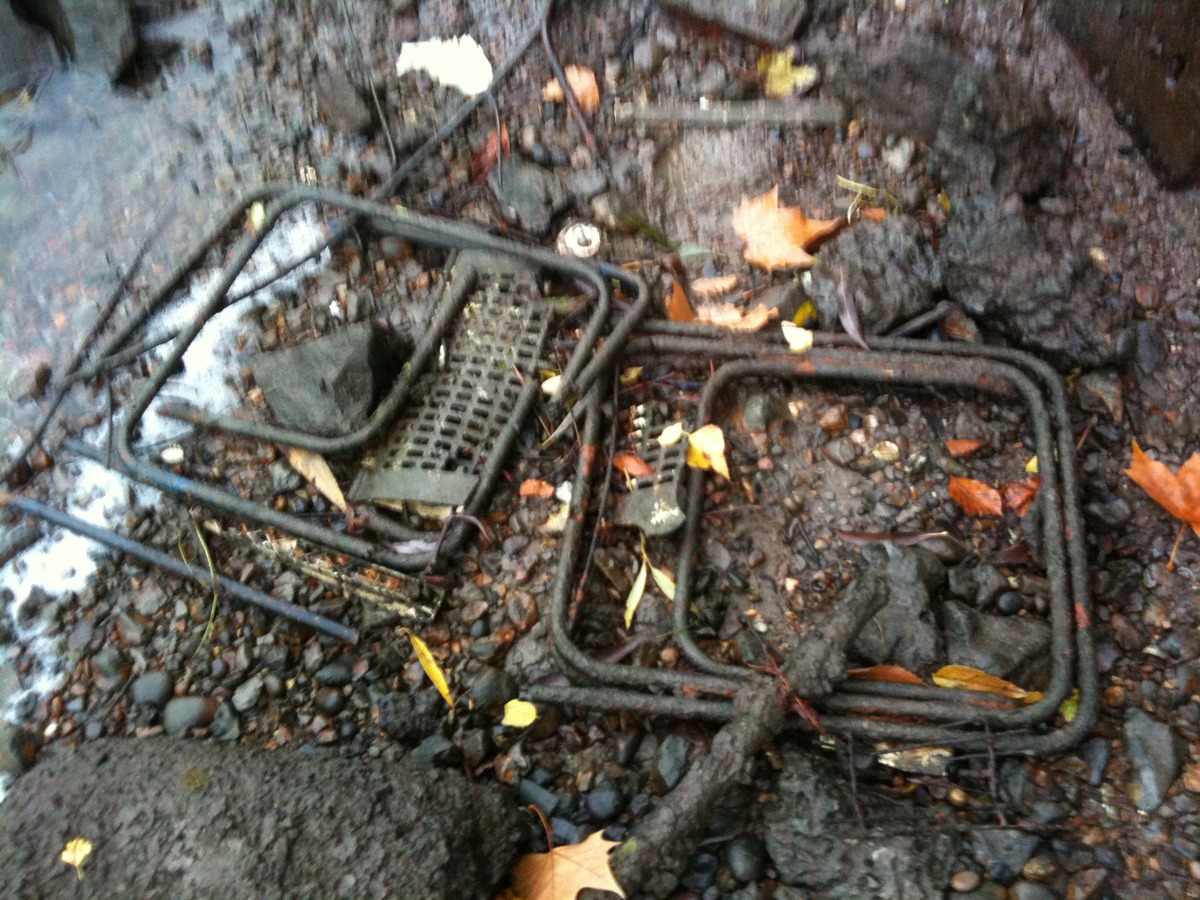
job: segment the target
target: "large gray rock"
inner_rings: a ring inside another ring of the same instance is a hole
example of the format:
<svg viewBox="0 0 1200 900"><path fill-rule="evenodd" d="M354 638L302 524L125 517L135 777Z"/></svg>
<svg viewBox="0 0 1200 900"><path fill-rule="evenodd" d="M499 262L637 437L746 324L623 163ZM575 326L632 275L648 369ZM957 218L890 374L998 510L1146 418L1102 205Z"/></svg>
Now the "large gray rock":
<svg viewBox="0 0 1200 900"><path fill-rule="evenodd" d="M885 828L853 826L855 804L843 779L832 764L807 752L788 747L783 754L784 769L780 774L772 800L764 810L766 849L783 882L832 900L854 900L865 897L896 900L904 897L942 897L960 847L959 836L933 827L933 819L924 830L916 822L902 834L888 833ZM872 809L863 810L866 823L872 822Z"/></svg>
<svg viewBox="0 0 1200 900"><path fill-rule="evenodd" d="M69 896L163 898L257 897L319 897L490 898L510 870L522 833L518 810L497 791L475 785L456 773L440 770L416 772L406 764L386 764L287 751L263 752L209 741L105 740L57 749L12 785L0 818L0 880L9 896ZM86 861L83 880L57 859L66 837L87 837L97 848Z"/></svg>
<svg viewBox="0 0 1200 900"><path fill-rule="evenodd" d="M1128 792L1141 812L1151 812L1161 805L1172 784L1181 772L1185 755L1185 742L1167 724L1157 721L1140 709L1130 709L1127 713L1124 728L1124 741L1133 771L1133 781Z"/></svg>
<svg viewBox="0 0 1200 900"><path fill-rule="evenodd" d="M296 347L258 355L251 360L251 368L256 381L279 420L286 425L315 434L329 435L349 433L364 423L409 356L412 345L397 338L373 321L362 321Z"/></svg>
<svg viewBox="0 0 1200 900"><path fill-rule="evenodd" d="M0 6L0 91L30 82L37 74L60 62L72 62L83 71L115 80L136 50L137 38L132 19L132 4L126 0L12 0Z"/></svg>
<svg viewBox="0 0 1200 900"><path fill-rule="evenodd" d="M888 569L889 601L876 613L856 638L851 648L853 654L873 664L897 664L917 674L925 675L941 665L945 658L944 642L931 603L930 595L940 584L944 576L944 568L934 555L917 548L898 553Z"/></svg>
<svg viewBox="0 0 1200 900"><path fill-rule="evenodd" d="M1049 623L1036 619L1010 616L1002 617L983 614L958 601L950 600L942 604L941 615L949 663L974 668L1011 681L1026 689L1035 690L1045 687L1050 674L1049 663L1052 632Z"/></svg>
<svg viewBox="0 0 1200 900"><path fill-rule="evenodd" d="M532 162L514 157L508 157L500 160L489 175L489 183L506 220L533 235L543 235L548 232L554 216L566 209L569 198L563 185L555 173Z"/></svg>

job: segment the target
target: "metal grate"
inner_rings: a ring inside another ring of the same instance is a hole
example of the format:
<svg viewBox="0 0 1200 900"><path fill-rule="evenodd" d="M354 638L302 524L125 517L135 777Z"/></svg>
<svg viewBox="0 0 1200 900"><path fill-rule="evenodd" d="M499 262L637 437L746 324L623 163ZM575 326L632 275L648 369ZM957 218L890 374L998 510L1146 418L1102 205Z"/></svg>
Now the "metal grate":
<svg viewBox="0 0 1200 900"><path fill-rule="evenodd" d="M648 535L661 536L677 530L687 519L682 507L683 474L686 468L687 442L686 435L673 445L664 447L658 439L674 422L665 403L649 403L631 409L631 431L625 448L654 469L653 473L630 479L630 491L621 496L617 504L617 522L638 527Z"/></svg>
<svg viewBox="0 0 1200 900"><path fill-rule="evenodd" d="M521 393L538 383L538 363L552 320L552 309L541 298L531 276L508 273L471 273L476 282L457 324L443 346L442 370L418 385L416 401L396 425L377 454L374 467L363 470L350 492L351 500L391 504L412 503L440 507L461 507L469 502L479 485L482 469L496 450L501 433L514 416Z"/></svg>

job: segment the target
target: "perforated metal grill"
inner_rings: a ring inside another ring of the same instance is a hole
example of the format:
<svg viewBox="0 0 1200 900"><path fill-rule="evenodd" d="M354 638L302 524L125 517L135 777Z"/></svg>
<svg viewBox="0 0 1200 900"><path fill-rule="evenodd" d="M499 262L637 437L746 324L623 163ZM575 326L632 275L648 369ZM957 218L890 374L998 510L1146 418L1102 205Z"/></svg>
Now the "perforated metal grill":
<svg viewBox="0 0 1200 900"><path fill-rule="evenodd" d="M352 489L351 499L390 503L417 503L445 507L465 506L478 486L482 469L496 449L502 430L508 425L523 391L537 388L539 359L552 321L552 309L541 298L531 278L510 273L494 274L474 274L475 286L452 333L443 346L444 357L438 373L420 384L415 402L378 451L375 467L363 471Z"/></svg>
<svg viewBox="0 0 1200 900"><path fill-rule="evenodd" d="M681 506L683 475L686 468L687 442L686 435L673 445L664 447L659 440L663 432L674 423L665 404L653 403L636 406L631 412L628 450L655 470L650 474L632 478L629 493L621 496L617 506L617 518L620 523L637 526L649 535L665 535L679 528L687 518Z"/></svg>

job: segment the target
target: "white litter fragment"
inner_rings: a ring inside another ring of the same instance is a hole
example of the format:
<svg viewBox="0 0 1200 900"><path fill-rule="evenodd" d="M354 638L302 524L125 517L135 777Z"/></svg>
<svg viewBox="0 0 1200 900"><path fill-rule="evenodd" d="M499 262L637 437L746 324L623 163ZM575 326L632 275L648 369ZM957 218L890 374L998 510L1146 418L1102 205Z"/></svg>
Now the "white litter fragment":
<svg viewBox="0 0 1200 900"><path fill-rule="evenodd" d="M469 98L485 91L492 83L493 69L483 50L471 35L465 35L449 39L438 38L417 42L406 42L402 44L396 68L398 77L413 71L425 71L436 81L442 84L455 87Z"/></svg>

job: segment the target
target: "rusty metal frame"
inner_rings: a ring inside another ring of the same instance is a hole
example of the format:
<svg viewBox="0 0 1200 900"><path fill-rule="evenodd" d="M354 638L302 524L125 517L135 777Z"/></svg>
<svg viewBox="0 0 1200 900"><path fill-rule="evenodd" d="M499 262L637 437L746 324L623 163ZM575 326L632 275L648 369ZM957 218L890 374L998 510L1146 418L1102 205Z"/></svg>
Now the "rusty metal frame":
<svg viewBox="0 0 1200 900"><path fill-rule="evenodd" d="M736 337L701 326L654 322L627 349L627 354L679 354L727 361L707 383L695 424L705 424L714 396L735 379L748 376L831 379L883 383L939 384L1019 397L1029 410L1039 459L1053 461L1042 468L1041 508L1051 600L1053 675L1043 700L1020 709L996 710L994 697L938 688L848 681L820 704L824 724L831 730L875 740L927 743L1010 752L1054 752L1074 745L1091 726L1097 713L1097 683L1090 625L1089 583L1074 464L1074 447L1062 378L1043 362L1021 351L978 345L877 337L870 352L853 348L844 336L816 335L816 348L805 356L788 355L780 340ZM711 660L686 636L693 558L697 543L705 474L693 471L689 485L689 519L677 571L677 641L696 671L644 669L596 662L571 641L567 613L570 603L584 601L575 583L587 509L587 489L596 466L601 409L598 393L589 396L584 448L561 552L549 626L557 654L577 676L608 689L532 686L526 690L531 699L680 715L721 720L733 715L731 701L695 699L696 692L729 696L757 675ZM1057 727L1052 721L1073 688L1080 692L1073 721ZM920 724L896 722L896 716L920 719Z"/></svg>

